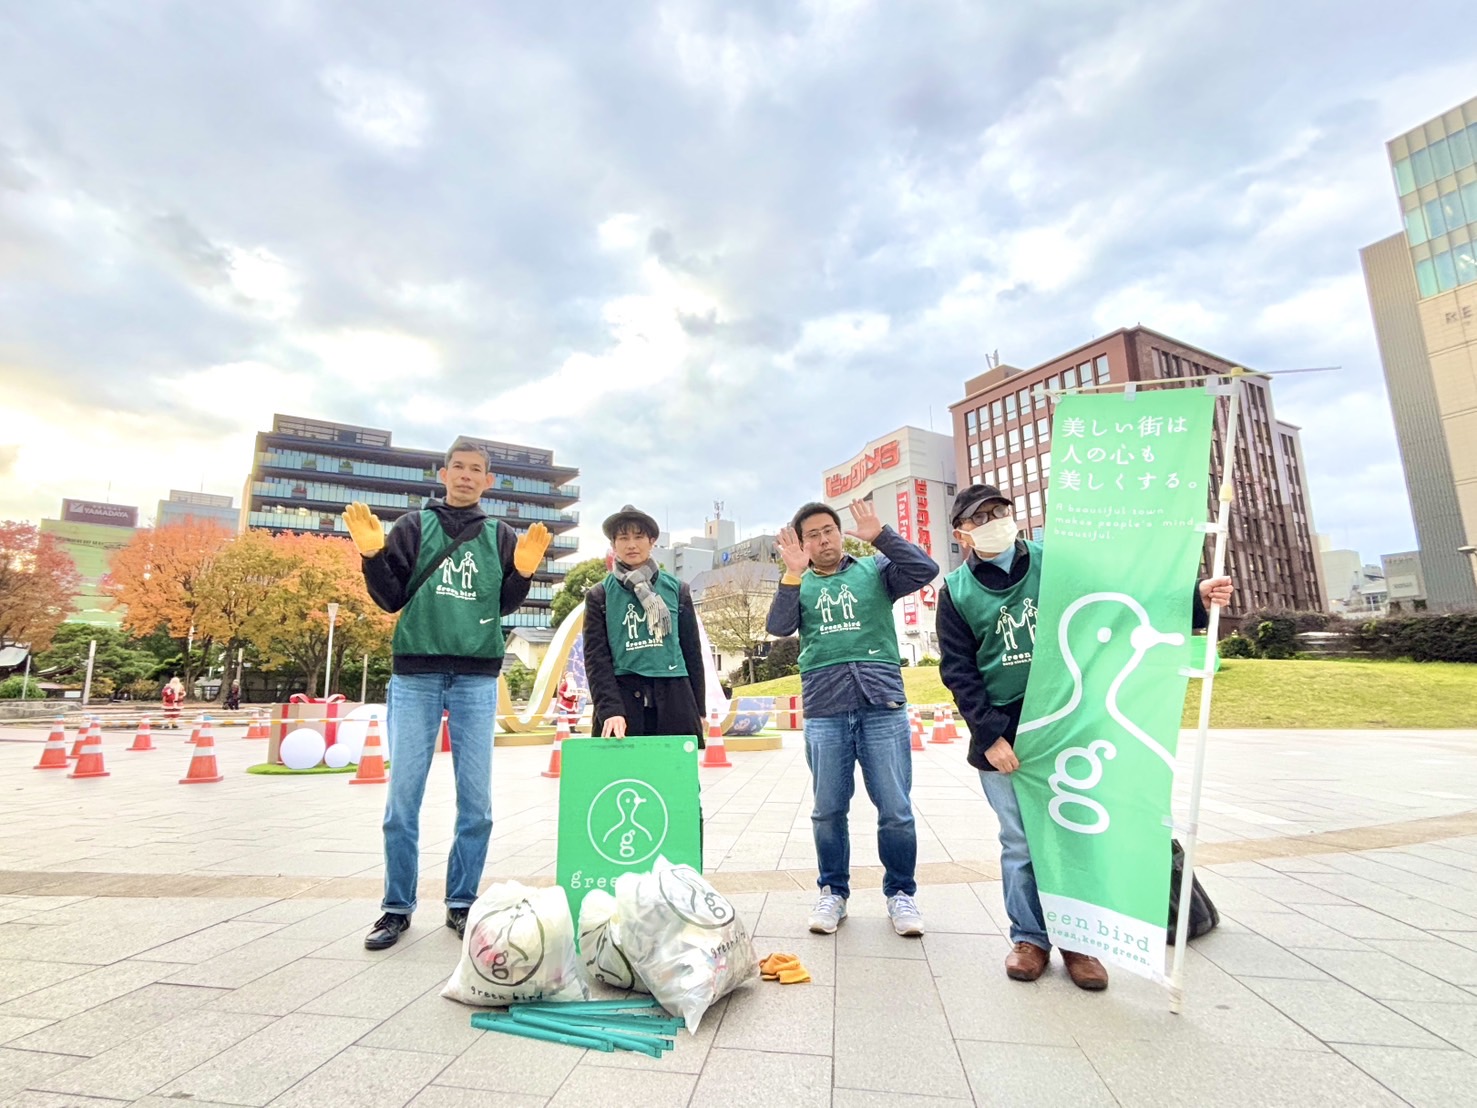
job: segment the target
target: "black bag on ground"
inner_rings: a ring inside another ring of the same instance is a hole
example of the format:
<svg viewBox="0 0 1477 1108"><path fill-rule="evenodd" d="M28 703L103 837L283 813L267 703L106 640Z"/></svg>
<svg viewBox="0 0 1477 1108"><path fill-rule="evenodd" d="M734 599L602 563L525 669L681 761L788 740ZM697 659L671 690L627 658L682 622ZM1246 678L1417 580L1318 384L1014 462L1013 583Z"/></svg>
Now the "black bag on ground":
<svg viewBox="0 0 1477 1108"><path fill-rule="evenodd" d="M1189 913L1188 938L1195 939L1215 928L1219 922L1219 913L1200 882L1192 875L1190 892L1191 900ZM1167 940L1170 945L1174 944L1179 905L1180 888L1184 869L1184 851L1178 841L1172 839L1172 857Z"/></svg>

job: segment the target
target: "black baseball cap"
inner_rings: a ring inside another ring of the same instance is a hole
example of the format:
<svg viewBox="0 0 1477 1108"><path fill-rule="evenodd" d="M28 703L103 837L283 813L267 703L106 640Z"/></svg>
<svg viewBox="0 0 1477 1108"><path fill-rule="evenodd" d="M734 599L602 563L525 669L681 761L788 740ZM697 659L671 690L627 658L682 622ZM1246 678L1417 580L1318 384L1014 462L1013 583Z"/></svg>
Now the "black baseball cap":
<svg viewBox="0 0 1477 1108"><path fill-rule="evenodd" d="M648 514L637 509L632 505L626 504L617 512L606 518L602 525L602 529L607 539L613 542L617 534L622 528L634 525L654 540L660 537L660 529L655 519Z"/></svg>
<svg viewBox="0 0 1477 1108"><path fill-rule="evenodd" d="M973 484L962 489L956 494L950 514L951 526L957 528L962 520L970 516L983 505L993 501L999 501L1013 505L1013 500L1004 494L996 486L985 484Z"/></svg>

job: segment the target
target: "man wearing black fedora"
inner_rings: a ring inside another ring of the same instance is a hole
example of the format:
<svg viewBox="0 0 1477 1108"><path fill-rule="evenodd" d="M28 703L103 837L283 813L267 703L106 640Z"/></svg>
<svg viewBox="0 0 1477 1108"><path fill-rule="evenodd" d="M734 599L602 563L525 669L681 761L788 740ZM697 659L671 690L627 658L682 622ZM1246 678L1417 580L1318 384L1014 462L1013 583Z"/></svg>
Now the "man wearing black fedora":
<svg viewBox="0 0 1477 1108"><path fill-rule="evenodd" d="M602 526L616 557L610 574L585 594L584 650L587 679L593 703L592 735L604 737L693 734L701 741L705 734L705 673L697 619L689 586L665 571L650 557L660 531L654 518L628 504L605 520Z"/></svg>

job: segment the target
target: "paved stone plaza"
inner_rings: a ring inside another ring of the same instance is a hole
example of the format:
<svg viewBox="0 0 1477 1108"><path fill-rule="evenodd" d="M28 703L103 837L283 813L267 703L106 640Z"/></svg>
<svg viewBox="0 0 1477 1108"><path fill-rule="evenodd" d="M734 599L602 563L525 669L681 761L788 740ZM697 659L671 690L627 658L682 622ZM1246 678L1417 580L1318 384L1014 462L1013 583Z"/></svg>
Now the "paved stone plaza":
<svg viewBox="0 0 1477 1108"><path fill-rule="evenodd" d="M1165 990L1117 971L1105 994L1073 988L1058 960L1037 984L1009 982L993 817L958 744L914 754L924 939L896 938L885 916L870 805L859 785L853 813L853 914L833 939L808 935L804 921L814 897L808 780L798 734L777 751L731 755L733 769L703 771L707 868L750 925L759 953L798 952L814 979L807 985L755 984L721 1003L664 1059L594 1053L472 1030L469 1009L437 995L459 954L439 902L452 816L450 765L437 765L427 795L420 911L408 935L389 952L366 953L361 938L379 912L381 787L349 787L347 776L261 777L242 773L266 748L229 730L219 744L224 783L179 787L190 756L181 731L155 734L156 752L130 753L122 733L105 736L108 778L70 781L62 772L33 772L45 733L0 729L0 1105L504 1106L563 1105L864 1106L943 1105L1353 1105L1477 1103L1477 734L1470 732L1218 732L1209 749L1200 876L1222 912L1222 928L1191 946L1186 1013L1169 1015ZM485 883L510 876L553 880L558 783L541 777L548 748L498 748L494 760L496 822Z"/></svg>

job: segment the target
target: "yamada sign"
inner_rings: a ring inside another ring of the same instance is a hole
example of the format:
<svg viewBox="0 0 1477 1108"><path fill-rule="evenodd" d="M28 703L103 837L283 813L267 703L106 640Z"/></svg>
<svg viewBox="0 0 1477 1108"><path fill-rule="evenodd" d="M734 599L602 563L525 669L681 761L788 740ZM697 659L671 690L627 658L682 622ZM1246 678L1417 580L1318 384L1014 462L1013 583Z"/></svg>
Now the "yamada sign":
<svg viewBox="0 0 1477 1108"><path fill-rule="evenodd" d="M137 507L73 499L64 499L62 503L62 516L64 521L101 524L132 528L137 526Z"/></svg>
<svg viewBox="0 0 1477 1108"><path fill-rule="evenodd" d="M847 471L827 476L825 480L825 493L827 497L838 497L859 486L876 473L897 466L901 459L899 440L892 440L858 457Z"/></svg>

